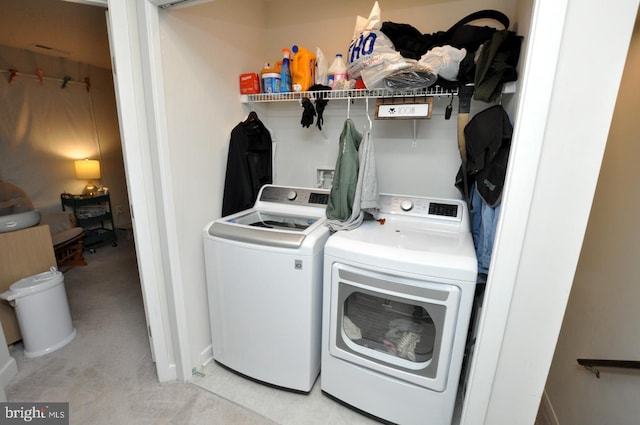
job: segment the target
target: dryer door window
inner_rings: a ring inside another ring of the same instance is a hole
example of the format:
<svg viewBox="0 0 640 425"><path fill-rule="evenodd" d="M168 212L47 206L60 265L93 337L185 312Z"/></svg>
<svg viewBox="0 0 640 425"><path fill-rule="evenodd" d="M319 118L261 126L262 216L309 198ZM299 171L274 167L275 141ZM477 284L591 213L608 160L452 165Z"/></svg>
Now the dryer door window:
<svg viewBox="0 0 640 425"><path fill-rule="evenodd" d="M458 286L432 283L399 276L391 276L334 263L332 273L331 325L330 330L331 338L330 351L332 355L408 381L425 387L440 391L445 390L460 296Z"/></svg>
<svg viewBox="0 0 640 425"><path fill-rule="evenodd" d="M363 290L355 290L347 296L342 307L342 332L349 342L356 344L364 348L363 353L372 350L413 363L426 365L432 360L436 337L441 340L441 335L436 335L436 330L433 319L424 306L414 301L400 299L392 296L378 296ZM442 315L443 306L433 306L428 308L433 314Z"/></svg>

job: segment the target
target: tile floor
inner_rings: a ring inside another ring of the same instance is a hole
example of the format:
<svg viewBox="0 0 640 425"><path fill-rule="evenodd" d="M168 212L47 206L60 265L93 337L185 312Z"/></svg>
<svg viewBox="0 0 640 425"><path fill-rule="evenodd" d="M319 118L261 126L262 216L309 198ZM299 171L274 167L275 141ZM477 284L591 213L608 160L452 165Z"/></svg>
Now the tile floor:
<svg viewBox="0 0 640 425"><path fill-rule="evenodd" d="M379 422L356 412L332 400L321 393L318 379L309 395L304 395L280 390L254 382L230 372L217 364L212 363L201 369L199 374L194 376L191 383L200 388L213 393L220 397L249 410L279 425L365 425L378 424ZM542 403L534 425L553 425L558 423L551 420ZM458 425L460 420L460 406L457 404L452 425Z"/></svg>
<svg viewBox="0 0 640 425"><path fill-rule="evenodd" d="M342 405L323 394L320 388L320 377L316 382L309 395L295 393L278 389L252 381L229 371L216 363L212 362L200 370L190 382L194 385L250 410L280 425L367 425L376 424L380 422ZM459 424L460 418L460 407L458 402L454 414L453 425Z"/></svg>
<svg viewBox="0 0 640 425"><path fill-rule="evenodd" d="M253 411L281 425L298 425L303 423L307 425L362 425L377 424L378 422L354 411L338 403L321 393L318 379L309 395L299 394L270 387L239 376L214 363L210 363L199 371L197 375L193 377L191 383L197 386Z"/></svg>

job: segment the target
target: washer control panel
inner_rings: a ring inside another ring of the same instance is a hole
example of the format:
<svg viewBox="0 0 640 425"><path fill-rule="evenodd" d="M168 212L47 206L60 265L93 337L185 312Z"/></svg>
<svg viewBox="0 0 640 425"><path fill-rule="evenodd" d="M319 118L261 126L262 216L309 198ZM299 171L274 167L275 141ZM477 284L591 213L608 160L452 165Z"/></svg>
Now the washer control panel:
<svg viewBox="0 0 640 425"><path fill-rule="evenodd" d="M326 189L314 189L293 187L289 187L269 185L265 185L261 190L259 196L259 201L294 205L323 207L328 204L330 190Z"/></svg>

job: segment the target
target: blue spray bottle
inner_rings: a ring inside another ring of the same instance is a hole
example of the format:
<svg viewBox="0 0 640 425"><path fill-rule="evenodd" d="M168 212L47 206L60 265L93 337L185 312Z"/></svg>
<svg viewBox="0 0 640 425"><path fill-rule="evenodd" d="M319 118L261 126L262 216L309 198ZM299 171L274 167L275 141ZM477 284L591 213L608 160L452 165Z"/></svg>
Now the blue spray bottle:
<svg viewBox="0 0 640 425"><path fill-rule="evenodd" d="M280 92L292 92L292 85L290 65L290 61L291 53L289 49L285 48L282 49L283 57L281 71Z"/></svg>

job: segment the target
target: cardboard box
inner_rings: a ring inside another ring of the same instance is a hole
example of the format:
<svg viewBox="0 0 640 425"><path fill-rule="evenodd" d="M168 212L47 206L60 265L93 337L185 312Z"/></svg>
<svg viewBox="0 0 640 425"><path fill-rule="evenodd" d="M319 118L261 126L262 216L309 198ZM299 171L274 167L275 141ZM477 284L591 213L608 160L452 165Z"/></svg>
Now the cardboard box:
<svg viewBox="0 0 640 425"><path fill-rule="evenodd" d="M259 78L257 73L246 73L240 75L240 94L244 95L247 94L256 94L260 93L260 87Z"/></svg>

